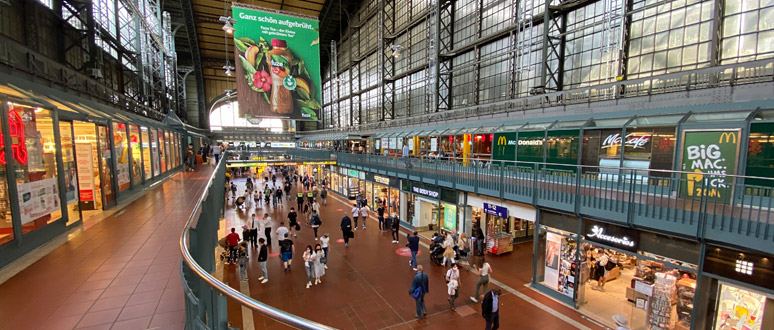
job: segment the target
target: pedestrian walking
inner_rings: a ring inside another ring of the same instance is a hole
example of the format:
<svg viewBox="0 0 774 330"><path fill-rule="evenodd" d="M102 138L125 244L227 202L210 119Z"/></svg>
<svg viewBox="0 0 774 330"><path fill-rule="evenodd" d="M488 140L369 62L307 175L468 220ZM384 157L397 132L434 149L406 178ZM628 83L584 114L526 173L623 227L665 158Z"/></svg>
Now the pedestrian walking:
<svg viewBox="0 0 774 330"><path fill-rule="evenodd" d="M418 267L417 266L416 256L418 252L419 245L419 241L418 232L414 231L416 232L413 232L413 236L407 236L407 240L408 242L406 246L409 247L411 254L411 259L409 263L410 266L416 271Z"/></svg>
<svg viewBox="0 0 774 330"><path fill-rule="evenodd" d="M313 230L315 238L315 240L318 240L318 230L322 223L321 219L317 211L312 211L311 220L310 219L311 226Z"/></svg>
<svg viewBox="0 0 774 330"><path fill-rule="evenodd" d="M248 281L247 274L247 241L242 241L239 245L238 259L240 279L242 281Z"/></svg>
<svg viewBox="0 0 774 330"><path fill-rule="evenodd" d="M323 250L320 244L315 244L314 252L317 257L314 259L314 263L315 284L321 284L321 278L325 273L325 263L327 256Z"/></svg>
<svg viewBox="0 0 774 330"><path fill-rule="evenodd" d="M400 221L397 215L393 214L394 215L390 217L390 227L391 227L393 243L398 244L399 242L399 231Z"/></svg>
<svg viewBox="0 0 774 330"><path fill-rule="evenodd" d="M358 224L358 219L360 215L360 208L359 208L357 203L354 203L353 206L352 210L351 210L354 222L354 230L357 230Z"/></svg>
<svg viewBox="0 0 774 330"><path fill-rule="evenodd" d="M312 204L311 208L313 213L315 212L319 214L320 212L320 205L315 198Z"/></svg>
<svg viewBox="0 0 774 330"><path fill-rule="evenodd" d="M447 288L449 297L448 299L451 309L454 310L456 309L455 304L455 300L459 295L459 289L460 273L457 264L453 264L451 268L447 272L445 277L447 282Z"/></svg>
<svg viewBox="0 0 774 330"><path fill-rule="evenodd" d="M384 211L385 212L383 205L379 204L379 208L378 206L377 211L379 226L379 232L383 232L387 230L387 228L385 225Z"/></svg>
<svg viewBox="0 0 774 330"><path fill-rule="evenodd" d="M360 207L360 215L362 219L363 222L362 229L366 230L366 224L369 214L369 209L367 205L364 205Z"/></svg>
<svg viewBox="0 0 774 330"><path fill-rule="evenodd" d="M327 190L324 186L320 193L320 196L322 200L323 205L327 205Z"/></svg>
<svg viewBox="0 0 774 330"><path fill-rule="evenodd" d="M485 330L495 330L499 329L499 297L501 293L500 288L496 288L486 293L481 306L482 311L482 315L486 322Z"/></svg>
<svg viewBox="0 0 774 330"><path fill-rule="evenodd" d="M262 284L268 283L268 275L266 263L268 258L268 250L265 243L266 242L264 238L260 238L258 241L260 246L260 248L257 260L259 264L262 271L262 275L257 279L260 280Z"/></svg>
<svg viewBox="0 0 774 330"><path fill-rule="evenodd" d="M354 237L354 234L352 230L352 223L350 218L345 214L341 221L340 226L345 243L345 247L349 247L348 246L349 239Z"/></svg>
<svg viewBox="0 0 774 330"><path fill-rule="evenodd" d="M423 271L422 265L417 265L415 269L417 272L414 277L411 286L409 290L409 294L414 298L416 306L416 313L415 317L419 319L423 318L426 314L426 309L424 299L425 294L429 293L429 280L427 275Z"/></svg>
<svg viewBox="0 0 774 330"><path fill-rule="evenodd" d="M300 211L304 210L303 209L303 203L304 201L303 192L298 192L297 195L297 209Z"/></svg>
<svg viewBox="0 0 774 330"><path fill-rule="evenodd" d="M297 233L294 233L294 230L299 230L300 228L299 224L297 222L297 214L294 208L292 206L287 216L287 217L289 221L289 229L291 233L292 233L294 237L297 237Z"/></svg>
<svg viewBox="0 0 774 330"><path fill-rule="evenodd" d="M238 246L240 239L239 235L235 232L236 230L235 228L231 228L231 233L226 236L226 242L229 249L229 263L233 263L236 262L238 255Z"/></svg>
<svg viewBox="0 0 774 330"><path fill-rule="evenodd" d="M488 262L483 261L480 267L476 264L474 264L474 271L479 275L479 279L477 281L475 285L475 296L470 297L473 302L478 302L479 296L479 288L483 286L483 292L486 292L489 281L490 275L492 271L491 267Z"/></svg>
<svg viewBox="0 0 774 330"><path fill-rule="evenodd" d="M267 246L271 247L272 245L271 234L272 228L272 220L268 213L264 214L263 219L260 225L264 228L264 232ZM280 239L278 236L278 240Z"/></svg>
<svg viewBox="0 0 774 330"><path fill-rule="evenodd" d="M328 268L327 264L329 253L328 255L329 247L329 242L330 238L328 233L326 233L320 238L321 246L323 250L325 258L322 262L324 264L324 268L327 269Z"/></svg>
<svg viewBox="0 0 774 330"><path fill-rule="evenodd" d="M312 284L312 281L315 277L314 259L317 257L313 250L312 245L307 245L307 246L304 252L303 257L305 268L307 275L307 281L306 288L309 289ZM316 286L317 281L313 282Z"/></svg>
<svg viewBox="0 0 774 330"><path fill-rule="evenodd" d="M289 229L285 226L285 223L281 221L279 226L277 230L276 231L277 237L283 237L288 236L289 238L289 235L285 235L289 233Z"/></svg>
<svg viewBox="0 0 774 330"><path fill-rule="evenodd" d="M279 241L281 258L284 267L284 271L291 271L292 259L294 252L294 243L286 232L283 240Z"/></svg>
<svg viewBox="0 0 774 330"><path fill-rule="evenodd" d="M447 260L447 259L450 260L451 265L455 265L455 257L456 255L454 249L454 240L452 236L453 235L447 235L442 245L444 249L443 256L443 261L442 263L445 268Z"/></svg>

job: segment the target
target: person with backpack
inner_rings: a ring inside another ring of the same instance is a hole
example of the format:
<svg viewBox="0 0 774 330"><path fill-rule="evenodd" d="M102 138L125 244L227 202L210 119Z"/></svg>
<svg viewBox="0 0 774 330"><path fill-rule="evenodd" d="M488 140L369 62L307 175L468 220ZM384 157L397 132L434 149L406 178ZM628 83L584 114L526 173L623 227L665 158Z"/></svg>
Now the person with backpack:
<svg viewBox="0 0 774 330"><path fill-rule="evenodd" d="M414 277L411 286L409 290L409 294L414 298L416 306L416 313L415 317L419 319L423 318L426 314L426 308L424 300L424 296L429 292L429 279L427 275L423 271L423 265L417 265L416 270L417 272Z"/></svg>
<svg viewBox="0 0 774 330"><path fill-rule="evenodd" d="M268 250L265 243L266 242L264 238L260 238L259 241L260 248L257 260L263 273L263 275L258 278L263 285L268 281L268 274L267 270L266 263L268 256Z"/></svg>
<svg viewBox="0 0 774 330"><path fill-rule="evenodd" d="M318 240L318 230L322 223L321 219L318 213L318 212L313 210L310 219L310 223L312 228L314 232L315 240Z"/></svg>
<svg viewBox="0 0 774 330"><path fill-rule="evenodd" d="M351 220L347 215L345 212L344 216L341 221L340 226L345 243L345 247L348 247L348 243L350 238L354 237L354 235L352 231L352 224Z"/></svg>
<svg viewBox="0 0 774 330"><path fill-rule="evenodd" d="M324 186L320 193L320 196L322 200L323 205L327 205L327 190Z"/></svg>
<svg viewBox="0 0 774 330"><path fill-rule="evenodd" d="M609 260L609 258L605 252L601 249L597 249L596 252L597 256L595 266L595 271L594 275L597 282L597 286L591 286L592 289L605 292L604 287L606 283L606 279L609 275L609 271L615 267L615 264Z"/></svg>
<svg viewBox="0 0 774 330"><path fill-rule="evenodd" d="M288 233L285 233L283 237L285 238L279 241L280 249L280 256L283 263L284 269L286 272L291 270L292 260L295 248L293 241L289 237Z"/></svg>

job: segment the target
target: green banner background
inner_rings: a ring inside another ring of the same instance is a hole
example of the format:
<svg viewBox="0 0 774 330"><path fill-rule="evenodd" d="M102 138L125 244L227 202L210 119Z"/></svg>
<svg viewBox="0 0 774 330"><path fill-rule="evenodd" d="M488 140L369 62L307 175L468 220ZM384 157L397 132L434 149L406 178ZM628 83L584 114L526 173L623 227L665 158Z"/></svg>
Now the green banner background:
<svg viewBox="0 0 774 330"><path fill-rule="evenodd" d="M741 138L740 130L726 130L722 131L685 131L682 152L682 171L694 173L688 174L682 174L681 193L681 198L694 198L702 196L711 201L724 202L730 201L732 195L734 179L725 175L732 175L736 173L739 143Z"/></svg>
<svg viewBox="0 0 774 330"><path fill-rule="evenodd" d="M322 102L319 39L319 22L315 19L280 14L269 10L263 10L232 6L233 17L236 21L234 35L236 76L239 105L239 116L245 119L269 117L313 121L318 121ZM276 47L272 46L272 39L285 40L289 59Z"/></svg>
<svg viewBox="0 0 774 330"><path fill-rule="evenodd" d="M514 132L512 133L494 133L492 150L492 154L493 160L499 160L516 161L516 133Z"/></svg>

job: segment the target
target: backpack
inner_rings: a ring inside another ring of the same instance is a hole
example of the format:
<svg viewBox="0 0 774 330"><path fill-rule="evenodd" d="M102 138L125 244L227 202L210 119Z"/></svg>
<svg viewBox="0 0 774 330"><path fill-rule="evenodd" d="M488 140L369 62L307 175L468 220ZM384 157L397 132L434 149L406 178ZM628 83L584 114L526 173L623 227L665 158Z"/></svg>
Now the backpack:
<svg viewBox="0 0 774 330"><path fill-rule="evenodd" d="M312 218L311 223L318 226L322 224L322 222L319 216L319 215L316 214L312 216Z"/></svg>
<svg viewBox="0 0 774 330"><path fill-rule="evenodd" d="M613 262L609 260L608 261L605 266L604 265L605 270L610 271L616 267L617 265Z"/></svg>

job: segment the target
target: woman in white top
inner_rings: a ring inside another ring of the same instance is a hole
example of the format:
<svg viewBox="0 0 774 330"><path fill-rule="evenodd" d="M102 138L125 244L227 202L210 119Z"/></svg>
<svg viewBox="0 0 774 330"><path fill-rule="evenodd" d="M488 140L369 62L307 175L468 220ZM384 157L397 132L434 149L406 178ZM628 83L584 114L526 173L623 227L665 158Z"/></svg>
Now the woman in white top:
<svg viewBox="0 0 774 330"><path fill-rule="evenodd" d="M314 270L315 276L315 284L319 284L323 282L321 282L321 278L325 273L324 266L325 266L322 262L323 257L325 257L324 252L322 249L320 244L316 244L314 252L316 256L313 263Z"/></svg>
<svg viewBox="0 0 774 330"><path fill-rule="evenodd" d="M456 309L454 302L457 297L458 297L459 293L459 283L460 273L457 264L454 264L447 272L445 277L447 282L447 287L449 296L448 300L450 304L451 309L454 310Z"/></svg>
<svg viewBox="0 0 774 330"><path fill-rule="evenodd" d="M306 286L307 290L312 284L312 279L315 278L314 267L313 262L317 257L313 250L311 245L308 245L305 250L303 254L303 258L307 275L307 282ZM317 282L314 283L317 284Z"/></svg>
<svg viewBox="0 0 774 330"><path fill-rule="evenodd" d="M366 221L369 215L368 210L369 212L369 210L368 206L364 205L364 206L360 208L360 215L362 219L363 223L362 229L366 229Z"/></svg>
<svg viewBox="0 0 774 330"><path fill-rule="evenodd" d="M326 259L324 263L324 268L327 269L328 253L329 239L330 241L329 234L325 233L321 239L320 237L321 246L323 250Z"/></svg>
<svg viewBox="0 0 774 330"><path fill-rule="evenodd" d="M600 291L604 291L604 286L606 282L606 278L609 276L609 272L606 268L609 261L609 258L605 252L601 249L597 249L597 262L596 267L597 286L591 288Z"/></svg>
<svg viewBox="0 0 774 330"><path fill-rule="evenodd" d="M482 264L480 268L474 265L474 270L478 273L479 277L476 283L475 288L476 288L475 293L475 297L470 297L471 301L478 302L479 296L479 289L482 285L484 294L487 292L487 288L489 281L489 275L492 271L491 267L488 263L484 261L482 256L481 260Z"/></svg>
<svg viewBox="0 0 774 330"><path fill-rule="evenodd" d="M356 202L353 206L352 210L351 210L353 218L353 230L357 230L357 224L360 213L360 209L357 205L357 203Z"/></svg>

